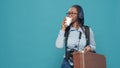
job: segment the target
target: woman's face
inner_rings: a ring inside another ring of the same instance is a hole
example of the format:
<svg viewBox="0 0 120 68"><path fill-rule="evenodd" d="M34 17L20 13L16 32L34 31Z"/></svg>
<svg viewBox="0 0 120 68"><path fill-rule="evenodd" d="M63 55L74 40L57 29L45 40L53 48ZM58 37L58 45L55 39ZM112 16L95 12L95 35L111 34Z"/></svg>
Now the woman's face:
<svg viewBox="0 0 120 68"><path fill-rule="evenodd" d="M72 22L74 22L78 21L78 12L76 8L75 7L71 7L73 8L70 8L67 14L69 14L67 16L71 18L72 18Z"/></svg>

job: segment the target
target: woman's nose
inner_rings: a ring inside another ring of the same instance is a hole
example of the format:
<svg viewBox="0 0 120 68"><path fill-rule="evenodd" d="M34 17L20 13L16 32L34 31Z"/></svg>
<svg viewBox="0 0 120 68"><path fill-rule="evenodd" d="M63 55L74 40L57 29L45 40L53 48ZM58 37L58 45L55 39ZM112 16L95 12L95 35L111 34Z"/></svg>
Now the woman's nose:
<svg viewBox="0 0 120 68"><path fill-rule="evenodd" d="M68 17L72 17L72 14L69 14Z"/></svg>

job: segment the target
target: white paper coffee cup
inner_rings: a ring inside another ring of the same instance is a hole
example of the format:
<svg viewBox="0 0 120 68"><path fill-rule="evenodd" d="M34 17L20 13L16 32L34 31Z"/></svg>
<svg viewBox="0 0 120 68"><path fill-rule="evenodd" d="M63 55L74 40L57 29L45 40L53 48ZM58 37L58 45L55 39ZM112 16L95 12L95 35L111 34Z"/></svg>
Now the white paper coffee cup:
<svg viewBox="0 0 120 68"><path fill-rule="evenodd" d="M68 17L66 17L65 25L68 26L72 23L72 18Z"/></svg>

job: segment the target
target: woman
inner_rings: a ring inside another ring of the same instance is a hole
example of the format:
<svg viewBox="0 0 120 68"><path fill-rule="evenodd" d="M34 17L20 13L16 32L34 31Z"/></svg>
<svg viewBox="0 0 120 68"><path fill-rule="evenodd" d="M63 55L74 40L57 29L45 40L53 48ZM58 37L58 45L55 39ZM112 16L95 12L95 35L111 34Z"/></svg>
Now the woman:
<svg viewBox="0 0 120 68"><path fill-rule="evenodd" d="M72 18L72 24L71 22L70 26L66 26L66 19L63 20L62 25L62 26L58 35L56 42L56 47L59 48L63 48L65 44L65 46L66 50L65 55L61 68L73 68L73 67L74 63L73 65L72 53L75 51L83 51L83 50L87 52L90 51L95 51L96 47L95 40L94 41L94 36L93 32L91 28L89 28L89 41L86 41L87 37L85 33L86 29L85 31L84 20L84 15L82 7L78 5L74 5L68 10L67 17ZM89 43L89 44L86 43L90 42Z"/></svg>

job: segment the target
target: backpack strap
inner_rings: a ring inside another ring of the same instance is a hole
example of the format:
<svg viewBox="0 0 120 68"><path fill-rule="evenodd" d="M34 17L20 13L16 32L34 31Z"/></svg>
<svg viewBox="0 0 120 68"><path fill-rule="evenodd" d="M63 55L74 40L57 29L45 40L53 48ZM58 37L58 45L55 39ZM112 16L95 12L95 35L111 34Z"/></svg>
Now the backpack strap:
<svg viewBox="0 0 120 68"><path fill-rule="evenodd" d="M89 26L82 26L84 27L84 31L86 38L86 43L87 41L86 46L90 45L90 33Z"/></svg>
<svg viewBox="0 0 120 68"><path fill-rule="evenodd" d="M90 45L90 31L89 26L83 26L84 28L84 30L83 30L85 34L86 38L86 42L87 42L85 47ZM97 52L93 50L93 51L90 52L96 53Z"/></svg>
<svg viewBox="0 0 120 68"><path fill-rule="evenodd" d="M65 36L65 58L68 59L67 50L68 46L67 48L67 42L70 30L70 26L68 26L65 31L64 38Z"/></svg>

